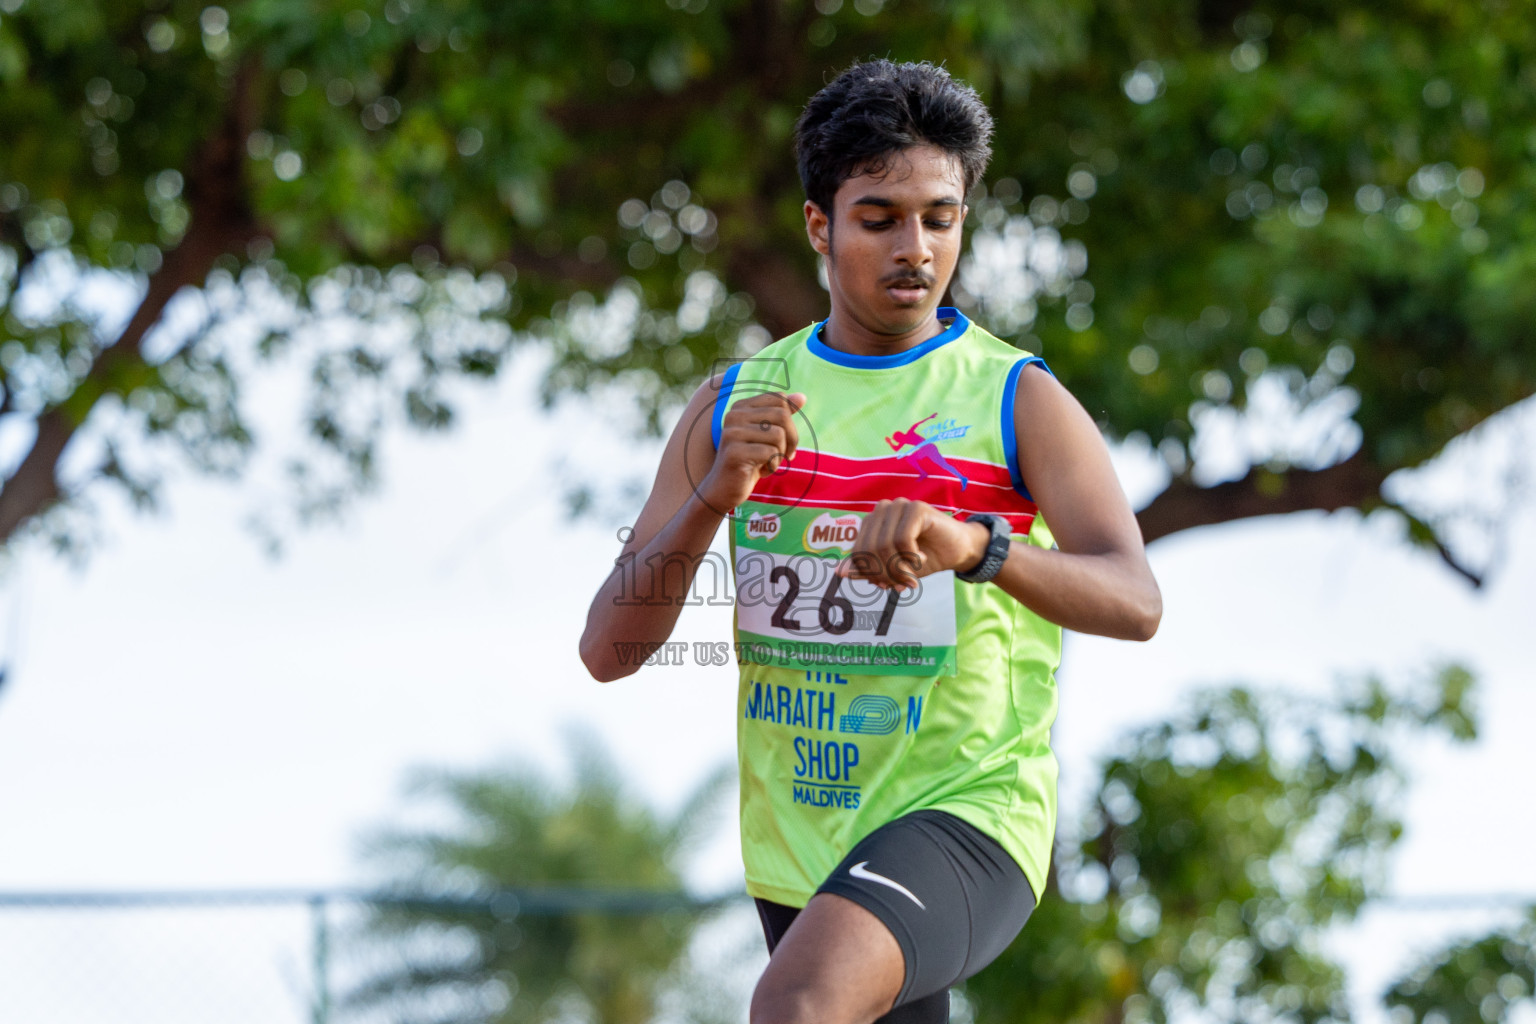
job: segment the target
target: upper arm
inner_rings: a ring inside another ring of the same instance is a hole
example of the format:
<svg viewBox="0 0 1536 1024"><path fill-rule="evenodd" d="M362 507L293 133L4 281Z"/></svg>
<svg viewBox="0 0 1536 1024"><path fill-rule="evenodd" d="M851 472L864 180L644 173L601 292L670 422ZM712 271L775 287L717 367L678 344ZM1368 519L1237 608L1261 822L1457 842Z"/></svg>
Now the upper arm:
<svg viewBox="0 0 1536 1024"><path fill-rule="evenodd" d="M1030 493L1062 551L1077 554L1133 553L1145 558L1140 529L1114 471L1105 442L1085 409L1047 370L1026 365L1017 382L1014 416L1020 472Z"/></svg>
<svg viewBox="0 0 1536 1024"><path fill-rule="evenodd" d="M704 380L689 400L664 449L651 491L634 524L632 534L623 549L625 553L640 550L671 520L712 467L715 452L711 429L715 400L720 393L720 375Z"/></svg>

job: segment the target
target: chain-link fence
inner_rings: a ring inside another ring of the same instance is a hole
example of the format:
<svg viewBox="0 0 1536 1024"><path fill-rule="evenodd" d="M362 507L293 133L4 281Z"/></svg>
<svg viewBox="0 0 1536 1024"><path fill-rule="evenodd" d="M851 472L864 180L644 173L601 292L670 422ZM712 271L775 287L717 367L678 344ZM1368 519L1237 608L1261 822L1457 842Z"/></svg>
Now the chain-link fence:
<svg viewBox="0 0 1536 1024"><path fill-rule="evenodd" d="M679 893L570 888L504 891L461 898L345 889L110 893L0 893L0 1024L181 1024L382 1024L397 1018L390 1007L357 1005L346 998L390 958L407 954L434 959L418 942L383 947L367 927L379 909L398 908L510 926L520 920L582 914L630 916L713 910L714 931L694 946L695 978L707 975L706 1007L683 976L673 988L671 1002L693 1000L688 1006L667 1013L668 998L658 1001L659 1020L743 1020L746 994L766 958L750 902L740 893L705 900ZM1371 908L1397 915L1466 918L1461 927L1536 901L1528 893L1413 897L1372 901ZM435 940L451 946L453 937L439 934Z"/></svg>
<svg viewBox="0 0 1536 1024"><path fill-rule="evenodd" d="M590 889L539 889L457 898L348 890L293 890L107 893L0 893L0 1022L7 1024L127 1024L192 1021L233 1024L336 1024L381 1019L379 1014L346 1005L345 994L378 965L379 944L367 941L366 921L376 909L391 907L439 912L511 922L519 918L585 913L632 915L705 910L745 901L739 894L702 900L684 894Z"/></svg>

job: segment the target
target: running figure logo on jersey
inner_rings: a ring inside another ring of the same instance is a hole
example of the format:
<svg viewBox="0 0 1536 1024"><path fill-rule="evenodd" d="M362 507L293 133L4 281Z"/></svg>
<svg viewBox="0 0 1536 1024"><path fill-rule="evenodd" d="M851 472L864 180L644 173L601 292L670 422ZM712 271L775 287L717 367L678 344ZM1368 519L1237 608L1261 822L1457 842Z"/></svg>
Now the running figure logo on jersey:
<svg viewBox="0 0 1536 1024"><path fill-rule="evenodd" d="M938 416L935 412L914 423L905 431L898 430L885 438L888 445L898 453L898 457L917 470L919 480L927 478L930 474L929 468L946 473L960 480L962 491L968 484L968 479L945 459L938 449L935 442L940 439L963 436L970 425L955 426L952 419L938 425L925 436L918 432L919 427ZM913 445L912 450L904 453L900 450L907 445Z"/></svg>

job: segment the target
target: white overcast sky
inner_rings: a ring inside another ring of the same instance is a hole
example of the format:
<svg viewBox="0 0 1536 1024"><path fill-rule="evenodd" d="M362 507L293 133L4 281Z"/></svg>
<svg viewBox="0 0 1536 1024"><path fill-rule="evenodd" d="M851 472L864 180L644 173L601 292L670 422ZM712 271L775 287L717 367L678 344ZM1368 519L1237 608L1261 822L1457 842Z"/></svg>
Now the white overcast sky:
<svg viewBox="0 0 1536 1024"><path fill-rule="evenodd" d="M614 523L566 522L548 471L562 454L621 473L654 466L658 447L626 436L586 407L541 414L532 393L533 362L522 359L508 375L466 400L460 425L446 437L393 437L386 449L382 492L352 508L343 525L295 534L283 558L271 561L241 524L252 501L247 489L182 478L167 489L164 514L143 517L106 504L103 547L78 571L41 552L26 552L9 569L0 592L0 635L14 664L0 697L0 891L333 885L369 880L355 856L359 833L400 813L402 776L414 765L477 767L523 757L561 771L564 727L594 729L641 792L667 807L734 751L734 674L730 669L658 668L606 687L588 679L575 652L589 601L615 554ZM1432 744L1408 753L1414 784L1392 888L1407 895L1536 891L1530 852L1536 845L1530 800L1536 616L1536 513L1520 509L1491 583L1475 593L1429 555L1407 547L1391 520L1309 514L1202 529L1155 544L1150 553L1167 605L1160 634L1144 646L1073 636L1067 641L1056 742L1063 764L1064 811L1070 814L1097 757L1123 729L1169 712L1192 686L1244 682L1318 692L1357 672L1403 681L1449 658L1465 661L1479 673L1483 737L1469 749ZM1379 912L1336 937L1354 969L1360 1005L1407 957L1501 915ZM696 866L694 885L713 892L741 884L733 820ZM685 612L676 639L727 638L730 610L704 607ZM1144 475L1125 459L1127 490L1145 490ZM1495 428L1533 420L1528 407Z"/></svg>

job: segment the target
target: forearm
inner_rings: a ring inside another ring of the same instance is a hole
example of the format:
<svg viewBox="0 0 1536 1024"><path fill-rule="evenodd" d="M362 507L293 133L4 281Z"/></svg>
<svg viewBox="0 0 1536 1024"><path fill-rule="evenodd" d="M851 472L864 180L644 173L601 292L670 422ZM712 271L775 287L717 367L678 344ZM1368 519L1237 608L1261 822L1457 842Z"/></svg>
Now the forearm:
<svg viewBox="0 0 1536 1024"><path fill-rule="evenodd" d="M1162 613L1161 594L1143 558L1115 551L1098 554L1071 554L1014 540L1001 572L991 582L1046 619L1078 632L1130 640L1147 640L1156 632Z"/></svg>
<svg viewBox="0 0 1536 1024"><path fill-rule="evenodd" d="M592 602L580 646L581 658L593 677L605 683L634 673L644 659L635 655L647 645L665 642L671 635L683 605L692 590L695 575L719 527L722 516L692 494L670 521L639 550L626 550Z"/></svg>

